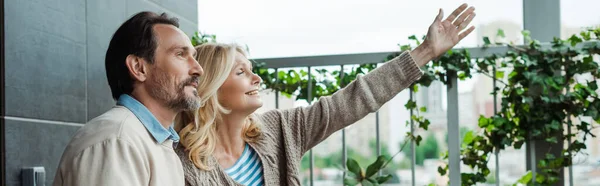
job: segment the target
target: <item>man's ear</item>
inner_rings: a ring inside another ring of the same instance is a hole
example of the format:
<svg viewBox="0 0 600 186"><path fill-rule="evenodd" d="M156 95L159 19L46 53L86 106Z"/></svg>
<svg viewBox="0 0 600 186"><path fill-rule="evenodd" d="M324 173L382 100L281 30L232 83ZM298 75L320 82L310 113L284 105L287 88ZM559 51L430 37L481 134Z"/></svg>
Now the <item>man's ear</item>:
<svg viewBox="0 0 600 186"><path fill-rule="evenodd" d="M130 74L132 78L136 81L144 82L147 78L147 76L146 61L142 58L131 54L127 56L126 61L126 65Z"/></svg>

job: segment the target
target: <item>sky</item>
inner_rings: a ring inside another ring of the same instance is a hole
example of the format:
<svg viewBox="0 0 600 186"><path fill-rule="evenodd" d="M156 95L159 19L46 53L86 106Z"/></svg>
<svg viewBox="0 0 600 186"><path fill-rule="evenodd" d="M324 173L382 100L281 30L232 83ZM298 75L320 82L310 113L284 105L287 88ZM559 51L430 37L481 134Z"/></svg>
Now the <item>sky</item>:
<svg viewBox="0 0 600 186"><path fill-rule="evenodd" d="M397 43L407 44L407 36L414 35L421 36L426 34L427 29L437 14L438 9L442 8L446 17L457 7L462 3L467 3L476 7L477 16L471 25L478 26L499 20L513 22L522 26L522 0L390 0L333 0L323 1L312 0L296 1L274 0L255 0L251 1L235 0L199 0L198 6L199 22L199 30L205 33L216 34L219 42L236 43L249 46L251 58L263 58L373 52L393 51L398 50ZM600 23L600 12L596 10L600 5L600 0L562 0L561 5L562 22L566 25L579 27ZM476 46L479 39L476 31L459 43L458 47L471 47Z"/></svg>

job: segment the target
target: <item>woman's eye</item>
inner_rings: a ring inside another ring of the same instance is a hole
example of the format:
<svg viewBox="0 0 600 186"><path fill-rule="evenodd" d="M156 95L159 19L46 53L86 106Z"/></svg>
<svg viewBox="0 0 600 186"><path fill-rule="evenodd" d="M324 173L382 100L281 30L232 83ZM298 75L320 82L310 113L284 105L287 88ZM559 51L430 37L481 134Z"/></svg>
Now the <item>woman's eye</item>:
<svg viewBox="0 0 600 186"><path fill-rule="evenodd" d="M242 71L236 73L237 75L241 75L246 72L242 70Z"/></svg>

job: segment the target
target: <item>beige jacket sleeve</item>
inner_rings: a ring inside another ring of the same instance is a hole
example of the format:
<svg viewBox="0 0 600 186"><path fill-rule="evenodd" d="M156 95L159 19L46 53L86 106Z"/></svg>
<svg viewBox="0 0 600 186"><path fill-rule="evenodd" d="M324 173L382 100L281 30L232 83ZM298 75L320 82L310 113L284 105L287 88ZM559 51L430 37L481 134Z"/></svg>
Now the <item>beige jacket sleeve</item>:
<svg viewBox="0 0 600 186"><path fill-rule="evenodd" d="M112 186L118 185L121 186L138 186L147 185L150 178L149 169L140 152L127 142L119 139L112 139L94 145L87 148L77 154L71 159L63 159L62 167L59 167L58 172L55 177L54 186L81 186L85 185Z"/></svg>
<svg viewBox="0 0 600 186"><path fill-rule="evenodd" d="M262 118L272 121L276 121L283 124L282 130L289 130L296 140L300 140L296 144L301 146L303 153L307 151L328 137L333 133L361 119L370 113L377 111L383 104L387 102L422 76L422 72L416 64L408 52L404 52L399 56L389 61L366 75L357 77L352 83L330 96L322 97L315 103L311 106L286 110L277 110L265 113Z"/></svg>

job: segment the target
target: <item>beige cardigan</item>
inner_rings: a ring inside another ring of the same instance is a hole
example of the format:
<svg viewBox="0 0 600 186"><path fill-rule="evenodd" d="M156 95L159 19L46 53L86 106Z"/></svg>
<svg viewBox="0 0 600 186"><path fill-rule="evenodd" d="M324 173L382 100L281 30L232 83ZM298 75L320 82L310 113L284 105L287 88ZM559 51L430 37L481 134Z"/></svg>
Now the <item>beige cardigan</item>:
<svg viewBox="0 0 600 186"><path fill-rule="evenodd" d="M263 136L256 142L249 144L258 154L262 163L265 186L296 185L302 185L299 176L300 162L304 154L333 133L359 120L368 114L377 111L381 106L421 77L422 73L408 52L405 52L365 76L360 76L346 87L330 96L320 98L318 102L310 106L306 107L283 110L273 110L259 115L262 125ZM199 170L189 159L181 144L176 150L181 159L184 169L186 185L195 186L240 185L226 174L214 157L209 160L209 165L214 168L209 171Z"/></svg>
<svg viewBox="0 0 600 186"><path fill-rule="evenodd" d="M53 186L90 186L95 185L112 186L184 186L184 177L181 162L173 150L173 141L169 139L162 143L158 143L134 114L124 106L116 106L105 113L90 121L76 133L66 148L63 154L55 176Z"/></svg>

